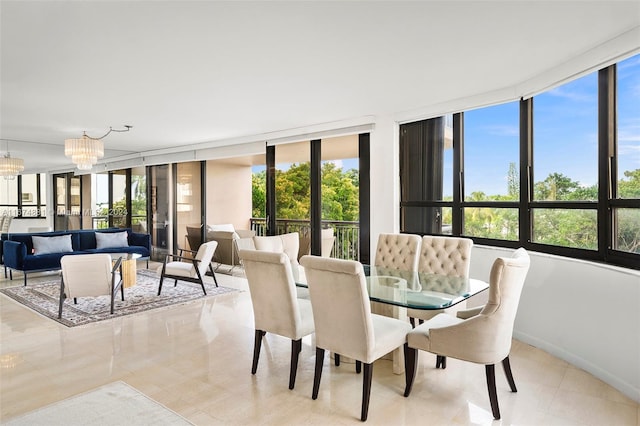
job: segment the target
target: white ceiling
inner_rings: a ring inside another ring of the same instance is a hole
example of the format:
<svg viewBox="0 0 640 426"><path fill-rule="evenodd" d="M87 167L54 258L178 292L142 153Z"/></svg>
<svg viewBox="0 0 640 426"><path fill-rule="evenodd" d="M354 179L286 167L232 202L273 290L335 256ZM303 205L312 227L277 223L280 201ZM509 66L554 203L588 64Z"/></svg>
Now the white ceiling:
<svg viewBox="0 0 640 426"><path fill-rule="evenodd" d="M224 144L242 137L257 140L269 133L370 116L411 115L411 111L424 111L457 99L481 99L483 94L501 91L516 100L524 89L534 89L543 84L539 77L554 71L557 78L568 78L575 69L566 64L590 61L589 66L599 65L624 52L597 50L612 40L632 36L631 44L640 51L640 1L330 1L318 2L296 1L161 1L0 1L1 71L0 152L5 150L8 139L11 155L24 158L28 171L56 169L70 165L61 150L65 138L79 137L85 129L90 136L101 136L111 127L133 126L132 132L112 134L103 140L109 157L216 141Z"/></svg>

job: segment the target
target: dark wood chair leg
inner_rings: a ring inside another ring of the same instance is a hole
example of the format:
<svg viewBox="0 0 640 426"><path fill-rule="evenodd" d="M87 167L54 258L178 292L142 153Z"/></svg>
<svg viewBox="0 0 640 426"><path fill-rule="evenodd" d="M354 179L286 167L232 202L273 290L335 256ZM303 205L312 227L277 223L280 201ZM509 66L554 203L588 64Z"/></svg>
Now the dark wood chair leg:
<svg viewBox="0 0 640 426"><path fill-rule="evenodd" d="M256 373L258 364L259 357L261 346L262 338L267 332L260 330L255 330L254 349L252 368L251 372L254 374Z"/></svg>
<svg viewBox="0 0 640 426"><path fill-rule="evenodd" d="M418 349L410 348L407 343L404 344L405 366L405 377L406 385L404 395L406 397L408 397L412 389L417 369L418 353Z"/></svg>
<svg viewBox="0 0 640 426"><path fill-rule="evenodd" d="M513 377L510 365L509 357L507 356L502 362L504 371L511 390L513 392L517 392L517 389Z"/></svg>
<svg viewBox="0 0 640 426"><path fill-rule="evenodd" d="M289 388L290 390L294 389L297 369L299 355L301 351L302 343L302 339L292 340L291 355L290 377L289 382Z"/></svg>
<svg viewBox="0 0 640 426"><path fill-rule="evenodd" d="M25 270L24 275L24 286L27 286L27 274Z"/></svg>
<svg viewBox="0 0 640 426"><path fill-rule="evenodd" d="M362 364L361 361L356 360L355 365L356 369L356 373L359 374L361 373L362 367L361 368Z"/></svg>
<svg viewBox="0 0 640 426"><path fill-rule="evenodd" d="M63 305L65 297L64 290L64 282L62 278L61 280L60 292L59 303L59 309L58 318L60 319L62 316Z"/></svg>
<svg viewBox="0 0 640 426"><path fill-rule="evenodd" d="M364 363L363 386L362 404L361 417L361 421L366 421L368 416L368 411L370 398L372 379L373 363Z"/></svg>
<svg viewBox="0 0 640 426"><path fill-rule="evenodd" d="M415 318L411 317L409 318L410 322L411 325L413 329L414 328L416 327L415 321Z"/></svg>
<svg viewBox="0 0 640 426"><path fill-rule="evenodd" d="M159 283L158 296L160 296L163 282L164 278L165 277L161 275L160 281Z"/></svg>
<svg viewBox="0 0 640 426"><path fill-rule="evenodd" d="M74 300L74 304L76 304L77 306L78 301L77 303L77 298L75 297L72 299Z"/></svg>
<svg viewBox="0 0 640 426"><path fill-rule="evenodd" d="M315 366L314 381L312 393L312 400L316 400L318 395L321 378L323 366L324 356L325 350L316 346L316 357Z"/></svg>
<svg viewBox="0 0 640 426"><path fill-rule="evenodd" d="M174 287L178 286L177 285L177 281L179 280L175 279L174 282Z"/></svg>
<svg viewBox="0 0 640 426"><path fill-rule="evenodd" d="M493 415L496 420L500 420L500 415L497 396L495 381L495 365L491 364L489 365L485 365L486 373L486 378L489 396Z"/></svg>
<svg viewBox="0 0 640 426"><path fill-rule="evenodd" d="M446 367L446 358L445 356L437 355L436 362L436 368L440 368L445 369Z"/></svg>
<svg viewBox="0 0 640 426"><path fill-rule="evenodd" d="M424 320L423 319L419 319L419 325L423 324L424 322Z"/></svg>
<svg viewBox="0 0 640 426"><path fill-rule="evenodd" d="M121 299L122 301L126 300L124 298L124 284L122 283L120 285L121 295Z"/></svg>
<svg viewBox="0 0 640 426"><path fill-rule="evenodd" d="M340 364L340 355L336 353L334 353L334 358L335 366L339 366Z"/></svg>
<svg viewBox="0 0 640 426"><path fill-rule="evenodd" d="M210 263L209 265L209 269L214 280L215 286L218 287L218 284L216 276L212 267Z"/></svg>

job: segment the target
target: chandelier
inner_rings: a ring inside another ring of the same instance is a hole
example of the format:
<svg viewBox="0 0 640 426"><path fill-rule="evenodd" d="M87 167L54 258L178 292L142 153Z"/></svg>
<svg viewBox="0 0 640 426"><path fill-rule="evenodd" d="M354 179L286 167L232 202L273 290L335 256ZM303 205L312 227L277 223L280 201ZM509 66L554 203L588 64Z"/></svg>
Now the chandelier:
<svg viewBox="0 0 640 426"><path fill-rule="evenodd" d="M65 139L65 156L70 157L72 161L76 165L79 170L91 170L93 165L97 164L98 159L104 157L104 146L102 139L104 138L112 132L128 132L133 126L125 125L125 129L117 130L110 127L109 131L103 136L96 138L90 137L84 132L82 138L70 139Z"/></svg>
<svg viewBox="0 0 640 426"><path fill-rule="evenodd" d="M6 179L9 180L13 179L24 170L24 160L20 158L11 157L9 152L8 141L7 142L7 150L6 154L0 157L0 176L2 176Z"/></svg>

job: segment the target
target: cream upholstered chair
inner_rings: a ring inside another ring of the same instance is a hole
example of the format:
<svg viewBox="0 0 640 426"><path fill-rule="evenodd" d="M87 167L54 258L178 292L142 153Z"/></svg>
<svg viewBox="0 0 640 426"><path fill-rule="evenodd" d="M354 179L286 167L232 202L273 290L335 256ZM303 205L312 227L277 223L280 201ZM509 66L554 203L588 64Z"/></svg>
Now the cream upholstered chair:
<svg viewBox="0 0 640 426"><path fill-rule="evenodd" d="M473 240L467 238L435 236L424 236L422 239L420 254L418 260L418 271L428 273L467 278L469 274L470 263ZM452 314L466 307L466 302L461 302L456 305L445 310L430 310L408 309L407 313L410 319L412 326L415 327L415 319L418 319L420 323L432 318L436 315L445 311ZM446 368L446 358L438 356L436 366ZM447 293L447 290L456 291L456 289L442 289L442 292Z"/></svg>
<svg viewBox="0 0 640 426"><path fill-rule="evenodd" d="M295 284L291 268L291 264L286 254L256 250L240 250L240 257L243 262L248 283L253 306L255 326L255 337L252 374L256 374L260 352L262 339L267 332L290 338L292 342L291 351L291 360L289 382L289 389L294 389L299 354L302 348L302 338L314 332L314 325L311 305L309 300L297 299Z"/></svg>
<svg viewBox="0 0 640 426"><path fill-rule="evenodd" d="M362 422L367 419L372 380L373 362L390 352L402 346L407 353L406 334L412 329L408 322L371 313L369 298L362 266L360 262L306 255L301 258L301 264L305 270L314 317L316 338L316 361L312 399L317 399L322 372L325 349L352 358L356 360L356 371L360 371L360 365L364 362L363 387L361 417Z"/></svg>
<svg viewBox="0 0 640 426"><path fill-rule="evenodd" d="M207 270L211 271L216 287L218 286L217 280L211 265L212 260L218 244L216 241L210 241L201 245L193 258L189 258L179 255L167 254L160 271L160 279L158 293L160 296L164 278L174 279L174 287L178 280L192 282L200 284L205 295L206 291L203 280L206 275Z"/></svg>
<svg viewBox="0 0 640 426"><path fill-rule="evenodd" d="M502 362L508 382L512 391L517 391L510 368L509 357L512 340L513 327L521 293L530 263L529 257L525 249L519 248L511 258L498 257L491 268L488 302L482 307L458 312L458 318L445 313L437 315L411 331L407 338L410 349L407 360L408 382L405 397L410 393L417 367L417 349L423 350L437 354L480 364L485 364L488 391L494 418L500 420L500 415L495 383L495 363Z"/></svg>
<svg viewBox="0 0 640 426"><path fill-rule="evenodd" d="M63 305L66 298L73 298L76 304L78 297L95 297L109 295L111 299L110 314L114 313L115 296L119 290L124 302L124 288L122 284L122 272L121 265L122 257L113 264L111 255L104 253L98 254L66 255L61 258L61 280L58 318L62 318Z"/></svg>
<svg viewBox="0 0 640 426"><path fill-rule="evenodd" d="M421 241L421 237L413 234L388 234L384 233L379 235L374 263L378 267L383 267L408 271L417 271L418 257Z"/></svg>
<svg viewBox="0 0 640 426"><path fill-rule="evenodd" d="M268 251L278 253L285 253L288 257L290 262L294 280L299 279L299 264L298 260L299 244L299 233L297 232L290 233L273 236L257 236L253 237L254 246L256 250Z"/></svg>

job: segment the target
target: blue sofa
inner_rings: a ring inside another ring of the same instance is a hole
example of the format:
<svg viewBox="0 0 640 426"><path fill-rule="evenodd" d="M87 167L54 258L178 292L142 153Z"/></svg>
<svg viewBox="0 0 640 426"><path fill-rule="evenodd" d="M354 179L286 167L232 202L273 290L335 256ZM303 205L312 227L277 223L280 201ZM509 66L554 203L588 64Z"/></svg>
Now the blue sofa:
<svg viewBox="0 0 640 426"><path fill-rule="evenodd" d="M60 259L65 255L99 253L129 253L141 255L141 259L149 259L151 251L151 239L149 234L132 232L131 229L110 228L102 230L79 230L36 233L16 233L6 234L6 240L2 241L3 248L2 252L5 269L9 269L11 279L13 279L12 271L21 271L24 275L24 285L27 285L27 273L60 270ZM64 235L71 235L72 252L65 252L41 254L34 254L33 236L51 237ZM121 232L126 230L128 246L122 247L97 248L96 237L96 232L107 233Z"/></svg>

